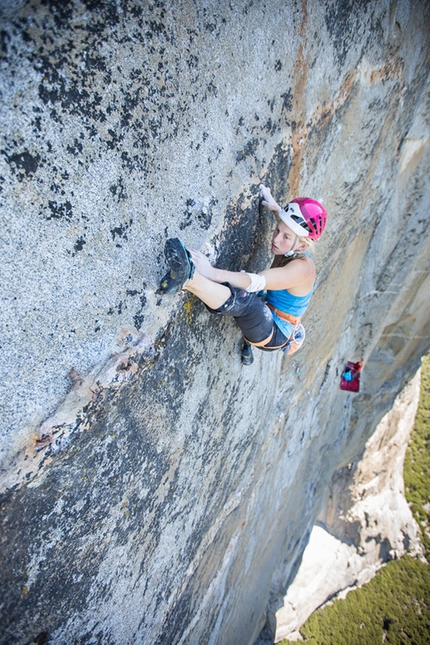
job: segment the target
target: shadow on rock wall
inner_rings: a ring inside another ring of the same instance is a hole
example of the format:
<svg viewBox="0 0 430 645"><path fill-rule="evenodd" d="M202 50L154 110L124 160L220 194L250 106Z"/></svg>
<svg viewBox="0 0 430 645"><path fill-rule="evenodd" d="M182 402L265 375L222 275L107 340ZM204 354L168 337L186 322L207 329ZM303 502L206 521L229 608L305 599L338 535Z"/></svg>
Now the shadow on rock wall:
<svg viewBox="0 0 430 645"><path fill-rule="evenodd" d="M266 623L260 642L274 640L271 619L296 572L314 522L323 509L333 474L356 458L428 348L429 83L428 8L419 2L294 3L210 2L2 2L0 194L2 206L2 373L0 384L2 419L2 643L204 644L255 643ZM271 220L258 206L258 186L263 177L281 203L300 193L322 200L330 214L328 229L315 252L318 274L317 290L305 319L308 340L300 354L289 359L256 351L254 364L246 369L240 363L240 335L233 321L213 317L190 295L160 296L156 289L165 269L162 249L167 236L180 236L189 247L202 249L222 267L259 270L268 265ZM362 390L354 400L337 386L345 360L366 360Z"/></svg>

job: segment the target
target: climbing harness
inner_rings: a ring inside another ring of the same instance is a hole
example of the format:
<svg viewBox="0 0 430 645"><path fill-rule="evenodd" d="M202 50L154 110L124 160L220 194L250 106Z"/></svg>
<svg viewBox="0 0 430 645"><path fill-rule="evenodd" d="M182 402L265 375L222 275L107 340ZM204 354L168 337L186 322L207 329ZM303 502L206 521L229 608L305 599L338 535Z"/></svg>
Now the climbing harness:
<svg viewBox="0 0 430 645"><path fill-rule="evenodd" d="M270 304L266 302L266 305L280 318L292 324L294 328L292 334L286 342L278 346L273 346L267 347L273 336L275 328L274 325L269 336L261 341L257 342L253 342L245 338L244 339L246 343L255 347L264 349L273 350L281 349L286 355L290 355L296 352L302 345L305 339L305 330L300 321L301 321L300 317L289 314L277 309Z"/></svg>
<svg viewBox="0 0 430 645"><path fill-rule="evenodd" d="M289 314L282 311L276 308L272 305L266 302L266 305L280 318L290 323L295 327L298 327L300 324L300 317Z"/></svg>
<svg viewBox="0 0 430 645"><path fill-rule="evenodd" d="M288 342L281 350L287 355L291 355L298 351L304 343L305 337L305 330L303 325L299 324L294 330Z"/></svg>

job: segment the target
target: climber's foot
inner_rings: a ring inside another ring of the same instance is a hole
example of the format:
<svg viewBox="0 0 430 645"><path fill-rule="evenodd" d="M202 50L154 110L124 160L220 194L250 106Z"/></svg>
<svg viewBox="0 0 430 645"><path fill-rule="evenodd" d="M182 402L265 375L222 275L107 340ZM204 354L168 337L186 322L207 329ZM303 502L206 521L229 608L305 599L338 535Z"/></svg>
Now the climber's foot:
<svg viewBox="0 0 430 645"><path fill-rule="evenodd" d="M251 345L245 340L241 350L241 360L242 364L246 365L250 365L253 363L254 359Z"/></svg>
<svg viewBox="0 0 430 645"><path fill-rule="evenodd" d="M181 241L177 238L171 238L166 241L164 251L165 257L170 269L170 270L162 280L160 284L160 291L167 293L174 293L180 291L193 276L195 269L189 253Z"/></svg>

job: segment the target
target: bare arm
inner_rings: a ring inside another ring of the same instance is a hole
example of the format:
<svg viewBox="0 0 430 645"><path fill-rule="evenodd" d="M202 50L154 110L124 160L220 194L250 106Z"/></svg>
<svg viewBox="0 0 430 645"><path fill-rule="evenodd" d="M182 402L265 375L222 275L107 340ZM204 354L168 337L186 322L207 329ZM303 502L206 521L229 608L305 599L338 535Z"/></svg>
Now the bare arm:
<svg viewBox="0 0 430 645"><path fill-rule="evenodd" d="M235 272L219 269L211 265L207 257L198 251L192 249L191 253L192 259L198 272L205 277L217 283L222 283L227 282L233 286L243 289L247 289L251 283L250 277L245 272ZM277 219L281 208L274 199L269 188L261 184L260 187L260 195L263 205L274 213ZM284 280L289 280L288 275L283 273L269 279L274 284L280 284L283 286L269 286L270 289L282 289L289 287L283 284ZM266 271L259 274L265 276L267 281ZM296 269L295 273L301 271ZM292 277L293 282L296 279Z"/></svg>
<svg viewBox="0 0 430 645"><path fill-rule="evenodd" d="M211 265L208 258L202 253L198 251L192 250L191 253L192 259L198 272L214 282L221 283L227 282L234 286L245 290L251 284L251 280L247 274L243 272L234 272L216 268Z"/></svg>
<svg viewBox="0 0 430 645"><path fill-rule="evenodd" d="M311 290L315 280L316 272L314 263L310 257L304 257L299 259L293 260L283 267L268 269L259 273L266 278L266 289L275 290L287 289L296 296L305 295Z"/></svg>
<svg viewBox="0 0 430 645"><path fill-rule="evenodd" d="M308 293L312 287L315 279L315 266L313 262L310 258L306 257L292 261L284 267L264 270L258 274L265 277L266 281L266 288L272 290L278 290L287 289L291 290L294 295L304 295ZM198 251L191 251L192 258L198 272L214 282L221 283L227 282L236 287L243 289L247 289L251 284L251 280L248 274L243 272L234 272L216 268L211 265L207 257Z"/></svg>

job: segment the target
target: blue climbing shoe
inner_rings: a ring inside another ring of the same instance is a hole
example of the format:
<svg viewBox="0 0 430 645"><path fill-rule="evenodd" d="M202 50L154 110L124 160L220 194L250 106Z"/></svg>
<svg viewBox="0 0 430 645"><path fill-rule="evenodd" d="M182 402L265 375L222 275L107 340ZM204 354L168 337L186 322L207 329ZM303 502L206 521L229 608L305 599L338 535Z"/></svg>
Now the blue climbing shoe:
<svg viewBox="0 0 430 645"><path fill-rule="evenodd" d="M244 343L241 350L241 361L243 365L250 365L253 363L254 359L251 345L248 341L244 340Z"/></svg>
<svg viewBox="0 0 430 645"><path fill-rule="evenodd" d="M171 270L165 275L160 284L160 290L165 293L175 293L181 290L194 274L195 268L190 255L182 242L177 238L171 238L166 241L164 251L166 261Z"/></svg>

